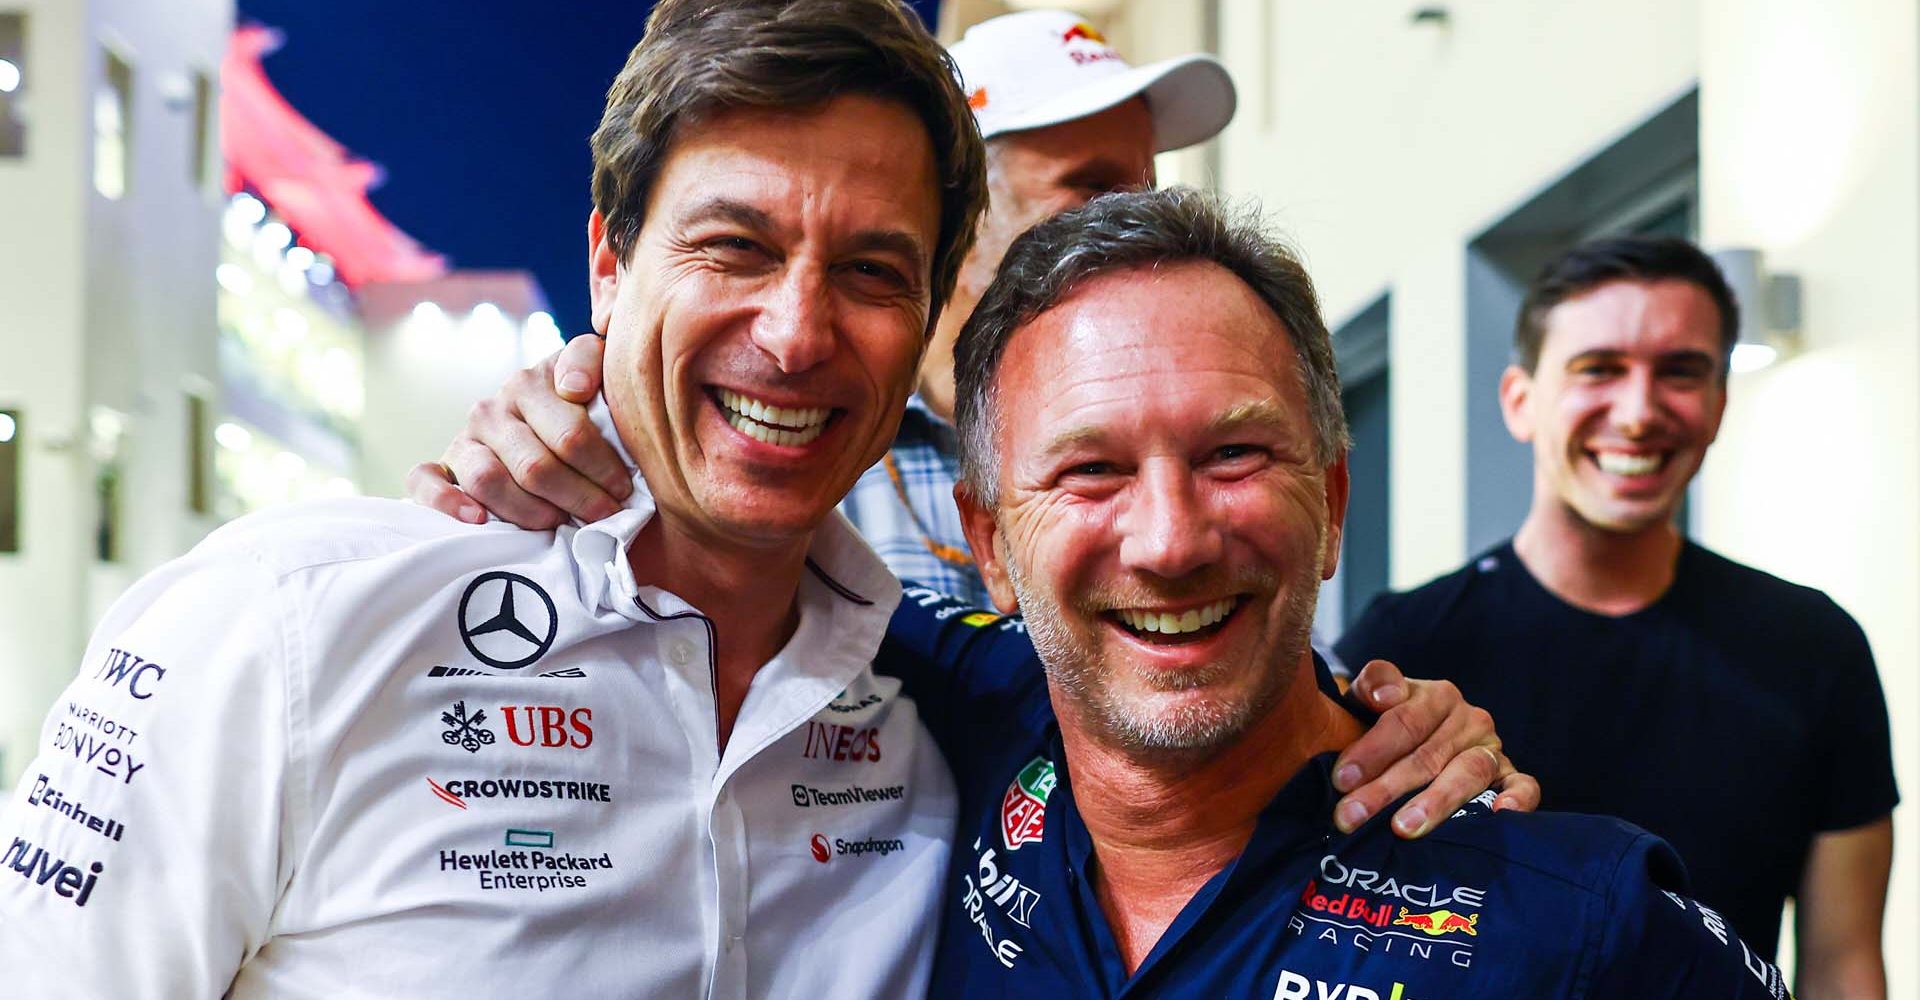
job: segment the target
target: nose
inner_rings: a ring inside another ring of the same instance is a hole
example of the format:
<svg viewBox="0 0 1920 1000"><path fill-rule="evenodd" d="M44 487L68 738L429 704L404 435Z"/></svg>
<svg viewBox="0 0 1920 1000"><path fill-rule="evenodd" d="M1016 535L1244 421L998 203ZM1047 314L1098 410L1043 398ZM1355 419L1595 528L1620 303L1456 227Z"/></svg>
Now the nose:
<svg viewBox="0 0 1920 1000"><path fill-rule="evenodd" d="M1179 578L1216 563L1222 556L1224 541L1216 518L1187 463L1168 459L1144 463L1130 489L1132 496L1118 519L1122 539L1119 558L1127 568L1165 578Z"/></svg>
<svg viewBox="0 0 1920 1000"><path fill-rule="evenodd" d="M834 351L835 339L829 286L819 268L797 263L784 271L752 324L752 341L773 359L783 373L795 374L811 369L828 359Z"/></svg>
<svg viewBox="0 0 1920 1000"><path fill-rule="evenodd" d="M1657 422L1659 407L1656 395L1657 388L1653 374L1649 371L1635 371L1619 383L1609 408L1609 418L1620 433L1629 438L1638 438L1648 433Z"/></svg>

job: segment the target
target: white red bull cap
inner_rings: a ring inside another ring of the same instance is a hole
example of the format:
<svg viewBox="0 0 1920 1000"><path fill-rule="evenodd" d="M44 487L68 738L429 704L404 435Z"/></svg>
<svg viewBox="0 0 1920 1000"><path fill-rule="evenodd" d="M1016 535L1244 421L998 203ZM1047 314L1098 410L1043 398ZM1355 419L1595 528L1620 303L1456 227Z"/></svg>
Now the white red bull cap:
<svg viewBox="0 0 1920 1000"><path fill-rule="evenodd" d="M1197 54L1132 67L1081 16L1062 10L1029 10L996 17L972 26L949 50L957 65L983 138L1063 123L1092 115L1144 94L1153 114L1156 152L1182 148L1212 138L1232 119L1236 104L1236 89L1225 67L1211 55Z"/></svg>

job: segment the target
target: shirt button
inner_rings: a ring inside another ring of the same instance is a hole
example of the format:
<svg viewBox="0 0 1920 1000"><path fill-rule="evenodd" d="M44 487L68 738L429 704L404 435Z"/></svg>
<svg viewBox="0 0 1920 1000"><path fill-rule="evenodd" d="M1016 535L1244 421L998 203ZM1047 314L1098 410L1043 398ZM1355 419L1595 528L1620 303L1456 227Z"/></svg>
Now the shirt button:
<svg viewBox="0 0 1920 1000"><path fill-rule="evenodd" d="M691 643L684 640L677 640L669 646L669 657L672 663L677 666L685 666L691 662L694 651Z"/></svg>

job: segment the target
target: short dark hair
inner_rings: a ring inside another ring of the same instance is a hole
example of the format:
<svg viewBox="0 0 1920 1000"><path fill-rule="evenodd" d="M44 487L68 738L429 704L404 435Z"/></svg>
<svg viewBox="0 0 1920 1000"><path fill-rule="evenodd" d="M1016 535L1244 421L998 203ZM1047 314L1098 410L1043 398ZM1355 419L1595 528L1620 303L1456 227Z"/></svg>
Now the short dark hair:
<svg viewBox="0 0 1920 1000"><path fill-rule="evenodd" d="M609 90L602 120L592 137L594 206L604 217L609 247L625 261L638 237L650 193L678 130L734 108L815 107L845 93L895 100L914 112L926 127L940 182L940 229L933 256L929 332L951 292L987 198L982 141L950 58L911 11L891 0L659 0L649 16L645 33Z"/></svg>
<svg viewBox="0 0 1920 1000"><path fill-rule="evenodd" d="M1514 337L1514 363L1530 373L1536 370L1545 336L1547 315L1562 302L1609 282L1678 280L1696 285L1712 299L1718 312L1721 343L1721 377L1725 379L1732 351L1739 337L1739 305L1726 279L1712 258L1690 241L1669 237L1626 236L1599 239L1583 243L1549 260L1528 287L1517 318Z"/></svg>
<svg viewBox="0 0 1920 1000"><path fill-rule="evenodd" d="M962 479L986 505L997 501L995 376L1007 346L1017 330L1064 299L1081 283L1096 276L1125 269L1193 261L1214 263L1234 274L1254 291L1288 331L1302 376L1313 429L1315 459L1328 466L1347 453L1349 442L1334 354L1312 282L1296 255L1269 232L1254 209L1235 210L1216 198L1186 187L1105 194L1076 209L1042 222L1012 242L995 276L956 341L956 414Z"/></svg>

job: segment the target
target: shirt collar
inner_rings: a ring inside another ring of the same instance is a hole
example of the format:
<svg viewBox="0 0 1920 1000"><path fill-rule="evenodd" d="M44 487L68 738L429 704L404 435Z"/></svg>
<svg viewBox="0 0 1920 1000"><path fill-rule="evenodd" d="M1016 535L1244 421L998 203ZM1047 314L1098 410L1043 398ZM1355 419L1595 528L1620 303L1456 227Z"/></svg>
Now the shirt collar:
<svg viewBox="0 0 1920 1000"><path fill-rule="evenodd" d="M670 592L657 587L639 585L628 555L632 542L657 513L656 501L615 427L604 397L598 397L589 408L590 418L629 469L634 490L618 512L592 523L575 523L569 548L579 569L580 598L589 609L614 611L631 618L642 618L632 599L645 595L656 611L665 615L696 610ZM803 602L816 589L853 608L866 609L857 619L877 618L877 624L866 623L860 632L872 631L869 658L900 595L900 583L837 509L813 532L807 560L808 572L801 585Z"/></svg>
<svg viewBox="0 0 1920 1000"><path fill-rule="evenodd" d="M1256 834L1240 858L1228 866L1229 872L1241 867L1249 856L1257 853L1265 857L1307 839L1338 836L1333 823L1333 810L1341 796L1332 782L1332 769L1340 752L1330 751L1309 758L1262 810L1256 824ZM1061 797L1060 810L1069 864L1079 873L1089 873L1093 849L1092 839L1074 805L1064 749L1056 720L1048 726L1047 743L1058 764L1059 778L1055 793ZM1362 722L1370 725L1375 716L1342 693L1324 659L1315 651L1312 657L1317 689Z"/></svg>

